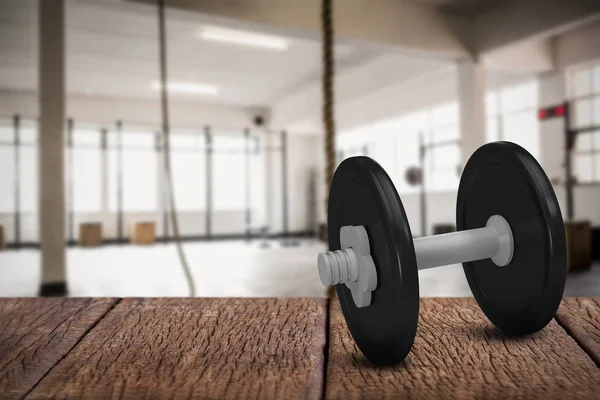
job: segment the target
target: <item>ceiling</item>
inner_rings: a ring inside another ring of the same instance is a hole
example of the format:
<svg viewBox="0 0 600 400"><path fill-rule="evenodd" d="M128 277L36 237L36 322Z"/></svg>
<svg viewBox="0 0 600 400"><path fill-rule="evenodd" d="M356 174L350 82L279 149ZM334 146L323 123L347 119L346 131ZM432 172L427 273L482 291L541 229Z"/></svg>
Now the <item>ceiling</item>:
<svg viewBox="0 0 600 400"><path fill-rule="evenodd" d="M207 96L172 93L173 98L206 103L239 106L271 106L283 98L307 86L319 84L321 73L321 45L318 40L290 37L287 51L276 51L205 41L194 36L204 25L227 25L226 21L215 21L206 16L178 10L167 10L168 75L170 80L212 84L219 88L219 95ZM152 6L115 0L67 0L67 24L67 89L70 94L125 98L157 98L159 94L150 87L159 78L157 10ZM1 0L0 5L0 90L24 90L35 91L37 86L37 1ZM399 54L383 54L381 49L375 50L363 44L343 43L336 46L336 60L339 73L370 63L378 57L384 57L392 68L382 68L377 71L377 86L404 80L403 70L411 71L422 68L422 59ZM267 28L247 25L244 29L251 29L269 33ZM235 23L235 28L240 28L240 23Z"/></svg>
<svg viewBox="0 0 600 400"><path fill-rule="evenodd" d="M418 3L427 4L436 7L442 12L458 14L470 17L472 17L490 10L498 6L511 2L512 0L410 0Z"/></svg>

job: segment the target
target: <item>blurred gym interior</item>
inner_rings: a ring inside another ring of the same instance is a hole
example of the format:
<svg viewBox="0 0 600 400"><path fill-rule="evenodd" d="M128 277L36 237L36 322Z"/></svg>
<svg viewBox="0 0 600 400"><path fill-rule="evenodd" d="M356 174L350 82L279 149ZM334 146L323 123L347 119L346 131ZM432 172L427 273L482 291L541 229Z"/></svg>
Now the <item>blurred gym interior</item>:
<svg viewBox="0 0 600 400"><path fill-rule="evenodd" d="M456 197L462 166L476 148L490 141L507 140L523 146L541 163L558 197L567 235L569 272L564 296L600 296L600 6L594 1L574 0L564 3L492 0L339 1L335 21L333 100L335 104L333 133L324 129L322 41L318 2L266 0L238 2L167 0L0 0L0 296L195 296L208 297L327 296L316 270L316 254L325 250L327 168L357 154L372 157L386 169L401 196L414 237L455 231ZM421 297L471 296L461 265L419 272ZM328 139L335 147L326 152Z"/></svg>

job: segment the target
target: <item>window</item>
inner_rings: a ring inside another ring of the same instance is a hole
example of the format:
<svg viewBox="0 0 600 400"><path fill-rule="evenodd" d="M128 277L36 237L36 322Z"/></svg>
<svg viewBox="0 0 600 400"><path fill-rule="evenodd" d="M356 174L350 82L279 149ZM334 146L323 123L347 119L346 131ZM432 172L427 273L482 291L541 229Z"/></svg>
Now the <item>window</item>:
<svg viewBox="0 0 600 400"><path fill-rule="evenodd" d="M20 201L20 211L25 214L30 214L37 215L38 211L38 160L37 137L37 124L32 121L21 121L19 156L19 163Z"/></svg>
<svg viewBox="0 0 600 400"><path fill-rule="evenodd" d="M20 233L19 241L30 241L37 240L38 224L38 193L39 189L38 174L38 144L37 121L29 119L20 119L19 131L15 131L14 119L5 118L0 120L0 213L12 214L19 212L20 216L18 229ZM14 144L17 138L20 145Z"/></svg>
<svg viewBox="0 0 600 400"><path fill-rule="evenodd" d="M410 185L406 179L406 174L409 168L419 166L419 145L421 132L417 130L410 130L404 131L400 130L402 137L397 139L395 144L396 156L396 171L392 178L399 193L406 193L417 192L419 189L419 185Z"/></svg>
<svg viewBox="0 0 600 400"><path fill-rule="evenodd" d="M396 173L396 162L397 158L395 145L396 141L394 136L395 130L395 120L390 119L384 120L372 125L369 129L373 132L371 137L373 140L367 148L363 148L362 155L369 155L369 149L370 151L371 155L387 172L391 177L395 177Z"/></svg>
<svg viewBox="0 0 600 400"><path fill-rule="evenodd" d="M367 125L351 130L344 131L340 133L338 141L336 145L336 157L338 166L345 159L356 156L364 156L369 155L371 144L369 139L371 131L370 126Z"/></svg>
<svg viewBox="0 0 600 400"><path fill-rule="evenodd" d="M201 133L183 132L179 133L172 133L170 137L171 163L173 186L177 209L183 211L197 211L206 209L206 162L205 151L206 153L205 136ZM162 172L163 161L161 157L160 163Z"/></svg>
<svg viewBox="0 0 600 400"><path fill-rule="evenodd" d="M487 93L485 101L486 107L486 136L488 142L502 140L516 143L528 150L534 157L538 158L540 146L539 137L539 123L537 117L538 94L537 81L531 81L522 84Z"/></svg>
<svg viewBox="0 0 600 400"><path fill-rule="evenodd" d="M108 185L108 207L110 212L117 212L119 208L118 204L119 194L119 179L121 167L121 161L119 155L119 133L111 130L107 134L107 163Z"/></svg>
<svg viewBox="0 0 600 400"><path fill-rule="evenodd" d="M337 149L338 161L354 155L369 155L381 164L386 170L399 192L404 193L418 191L418 186L410 186L404 177L410 167L419 167L420 140L428 145L425 162L425 185L429 191L455 190L459 180L458 168L460 163L459 120L457 102L452 102L428 109L366 125L340 134Z"/></svg>
<svg viewBox="0 0 600 400"><path fill-rule="evenodd" d="M213 138L213 208L216 210L243 210L246 208L245 199L245 158L244 160L245 139L243 135L239 134L237 136L222 134L215 134Z"/></svg>
<svg viewBox="0 0 600 400"><path fill-rule="evenodd" d="M252 215L251 217L252 225L256 227L266 225L266 188L265 184L266 170L266 161L264 145L261 140L261 135L251 135L247 144L250 152L250 191Z"/></svg>
<svg viewBox="0 0 600 400"><path fill-rule="evenodd" d="M0 122L0 213L15 213L15 203L14 182L16 170L15 169L15 158L14 135L12 121L7 119L2 119Z"/></svg>
<svg viewBox="0 0 600 400"><path fill-rule="evenodd" d="M458 187L460 175L458 171L460 163L460 146L459 115L457 102L452 102L433 108L429 113L429 129L425 135L425 141L428 146L428 149L425 154L425 185L428 190L454 190Z"/></svg>
<svg viewBox="0 0 600 400"><path fill-rule="evenodd" d="M118 154L118 133L111 131L108 135L109 210L118 211L118 183L119 173L122 177L122 193L123 211L137 212L158 211L158 205L158 168L158 164L155 140L155 133L147 131L126 129L122 133L122 156L120 162Z"/></svg>
<svg viewBox="0 0 600 400"><path fill-rule="evenodd" d="M78 212L98 212L102 211L102 161L101 138L99 129L83 129L75 127L72 137L72 160L73 170L66 169L66 174L71 174L70 179L72 186L73 197L72 202L73 211Z"/></svg>
<svg viewBox="0 0 600 400"><path fill-rule="evenodd" d="M576 129L583 128L597 127L598 129L577 133L576 145L573 155L574 174L578 182L585 183L600 182L600 63L596 64L584 67L569 72L568 77L569 81L572 116L571 121L571 127Z"/></svg>

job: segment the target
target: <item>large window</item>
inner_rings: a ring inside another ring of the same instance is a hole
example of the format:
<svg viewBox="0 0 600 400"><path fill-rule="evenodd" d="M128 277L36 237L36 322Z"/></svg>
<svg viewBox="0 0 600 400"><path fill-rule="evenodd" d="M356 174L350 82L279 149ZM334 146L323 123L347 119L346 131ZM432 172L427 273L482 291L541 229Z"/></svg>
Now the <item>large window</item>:
<svg viewBox="0 0 600 400"><path fill-rule="evenodd" d="M371 125L363 126L342 132L339 138L336 148L336 160L338 165L345 159L356 156L365 156L372 152L373 143L370 139L370 134L375 133Z"/></svg>
<svg viewBox="0 0 600 400"><path fill-rule="evenodd" d="M125 124L123 128L88 125L75 121L71 129L66 129L64 154L65 172L65 199L68 212L77 214L94 213L159 213L163 211L163 198L165 185L163 144L160 135L150 127L132 127ZM267 160L278 163L281 147L268 142L264 133L244 134L243 129L211 132L212 142L210 153L207 147L207 135L204 129L191 130L175 130L170 135L171 169L177 210L191 212L206 211L207 197L211 196L213 211L220 212L234 211L238 214L249 209L252 225L266 224L267 198L267 174L271 173ZM4 218L18 212L20 216L18 226L14 227L16 239L22 241L37 241L38 211L38 148L37 125L36 120L22 119L17 130L14 118L0 119L0 215ZM212 154L211 170L212 190L207 193L207 154ZM203 232L204 226L200 217L195 219L198 232ZM74 224L86 216L69 219L68 224ZM281 174L279 166L273 170ZM274 185L279 185L278 174Z"/></svg>
<svg viewBox="0 0 600 400"><path fill-rule="evenodd" d="M264 145L263 141L260 136L253 135L249 137L248 149L250 153L250 197L252 214L251 217L251 223L253 227L264 226L266 223L266 178L266 161Z"/></svg>
<svg viewBox="0 0 600 400"><path fill-rule="evenodd" d="M540 150L539 135L539 123L537 117L538 94L537 81L532 81L487 93L486 98L486 135L488 141L504 140L516 143L528 150L534 157L538 158Z"/></svg>
<svg viewBox="0 0 600 400"><path fill-rule="evenodd" d="M459 120L457 102L451 102L409 114L381 121L344 132L339 135L339 143L337 147L338 161L354 155L369 155L379 162L387 171L399 192L404 193L418 191L418 186L410 186L405 178L407 170L412 167L419 167L420 142L426 145L424 168L425 185L428 191L438 191L455 190L459 179L458 168L460 163Z"/></svg>
<svg viewBox="0 0 600 400"><path fill-rule="evenodd" d="M245 137L240 134L214 134L213 139L213 208L216 210L244 210L246 207L245 198L245 158L244 154L246 145Z"/></svg>
<svg viewBox="0 0 600 400"><path fill-rule="evenodd" d="M15 169L15 158L14 133L12 121L3 118L0 122L0 213L15 213L15 201L14 182L16 170Z"/></svg>
<svg viewBox="0 0 600 400"><path fill-rule="evenodd" d="M576 129L596 127L599 128L577 134L576 146L573 159L574 163L574 173L578 181L582 183L600 182L600 63L576 69L568 73L569 92L572 108L571 127Z"/></svg>
<svg viewBox="0 0 600 400"><path fill-rule="evenodd" d="M170 137L171 162L173 185L177 209L183 211L196 211L205 210L206 206L206 140L204 134L191 132L173 132ZM160 160L161 170L163 174L163 159Z"/></svg>
<svg viewBox="0 0 600 400"><path fill-rule="evenodd" d="M0 120L0 214L12 214L19 213L18 226L13 226L14 231L13 240L18 241L33 241L37 239L38 225L38 193L39 189L38 174L38 145L37 122L31 119L16 118L4 118Z"/></svg>
<svg viewBox="0 0 600 400"><path fill-rule="evenodd" d="M98 212L102 211L102 154L100 129L75 128L72 134L72 146L70 150L72 154L68 155L69 159L67 163L68 167L65 171L71 183L72 187L73 198L71 198L73 211L78 212ZM72 170L69 168L72 164Z"/></svg>
<svg viewBox="0 0 600 400"><path fill-rule="evenodd" d="M37 123L31 120L21 121L19 156L19 172L18 177L20 185L20 211L25 214L37 215L38 211L38 155L37 142L38 138L37 129Z"/></svg>
<svg viewBox="0 0 600 400"><path fill-rule="evenodd" d="M425 159L426 164L425 171L425 179L426 188L430 190L456 190L459 183L459 174L458 170L461 156L459 138L460 140L458 103L452 102L432 109L429 113L429 129L424 131L427 133L425 136L428 147Z"/></svg>
<svg viewBox="0 0 600 400"><path fill-rule="evenodd" d="M396 187L399 192L404 193L415 192L419 190L419 186L410 185L405 178L407 170L412 167L418 167L420 162L419 155L420 143L425 141L426 132L424 127L427 120L427 112L417 112L398 119L393 127L397 135L401 135L397 139L393 147L395 150L395 159L396 169L392 178Z"/></svg>
<svg viewBox="0 0 600 400"><path fill-rule="evenodd" d="M108 167L109 171L109 210L118 211L118 181L119 171L122 175L122 197L123 211L136 212L158 211L158 164L155 137L155 133L149 131L129 129L124 129L121 136L122 150L121 161L118 156L118 132L110 132L108 141L109 147ZM118 162L122 163L120 172Z"/></svg>
<svg viewBox="0 0 600 400"><path fill-rule="evenodd" d="M107 158L108 190L108 208L110 212L117 212L119 209L119 183L121 171L121 166L122 162L120 156L120 142L122 135L115 130L110 130L107 134Z"/></svg>

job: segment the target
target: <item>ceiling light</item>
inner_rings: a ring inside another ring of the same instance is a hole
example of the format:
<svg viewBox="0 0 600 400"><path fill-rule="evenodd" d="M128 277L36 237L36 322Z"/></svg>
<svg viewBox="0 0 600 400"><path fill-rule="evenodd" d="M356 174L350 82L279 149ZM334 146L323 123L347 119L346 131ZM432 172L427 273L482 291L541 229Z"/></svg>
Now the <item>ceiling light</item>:
<svg viewBox="0 0 600 400"><path fill-rule="evenodd" d="M218 89L216 86L207 84L198 84L186 82L168 82L167 85L167 89L172 92L186 93L197 94L214 95L218 93ZM152 85L152 90L161 90L162 86L160 82L156 81Z"/></svg>
<svg viewBox="0 0 600 400"><path fill-rule="evenodd" d="M280 37L262 34L246 31L223 28L212 26L207 26L197 35L202 39L222 42L276 50L285 50L288 46L287 40Z"/></svg>

